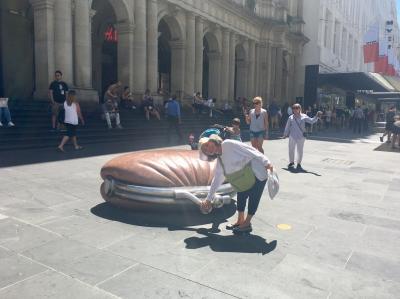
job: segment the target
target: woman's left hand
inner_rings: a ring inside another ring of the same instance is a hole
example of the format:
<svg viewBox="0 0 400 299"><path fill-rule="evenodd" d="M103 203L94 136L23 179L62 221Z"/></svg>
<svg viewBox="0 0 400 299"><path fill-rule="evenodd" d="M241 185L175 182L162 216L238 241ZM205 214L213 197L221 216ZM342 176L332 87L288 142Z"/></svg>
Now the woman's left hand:
<svg viewBox="0 0 400 299"><path fill-rule="evenodd" d="M271 164L269 164L266 166L265 167L267 171L270 170L268 171L273 172L273 165Z"/></svg>

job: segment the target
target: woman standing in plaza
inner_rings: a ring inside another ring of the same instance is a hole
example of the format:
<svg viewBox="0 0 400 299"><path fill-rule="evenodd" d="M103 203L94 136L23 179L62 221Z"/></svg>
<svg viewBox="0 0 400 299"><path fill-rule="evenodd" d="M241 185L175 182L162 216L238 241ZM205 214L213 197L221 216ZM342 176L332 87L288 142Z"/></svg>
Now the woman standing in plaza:
<svg viewBox="0 0 400 299"><path fill-rule="evenodd" d="M306 134L305 123L314 124L319 120L323 112L318 111L316 115L312 118L311 118L305 114L301 113L301 104L294 104L292 107L293 114L288 118L284 132L283 138L289 137L289 161L288 170L294 170L295 153L295 149L297 149L297 171L303 171L301 164L303 155L303 150Z"/></svg>
<svg viewBox="0 0 400 299"><path fill-rule="evenodd" d="M268 133L268 114L266 110L262 108L262 97L255 97L253 100L254 109L251 109L249 113L245 115L246 119L246 123L250 125L250 138L252 146L262 153L264 153L263 148L262 149L264 139L267 139Z"/></svg>
<svg viewBox="0 0 400 299"><path fill-rule="evenodd" d="M223 140L217 135L212 135L208 137L204 137L199 140L199 152L201 160L210 161L217 159L217 163L214 175L207 198L202 202L202 208L206 211L211 209L212 205L211 203L217 190L226 179L237 191L237 205L238 217L236 222L227 226L227 229L232 229L234 233L252 232L251 220L256 212L266 183L268 178L268 170L272 172L273 168L271 161L263 154L253 147L239 141L229 139ZM246 218L244 213L247 201L248 199L248 212Z"/></svg>
<svg viewBox="0 0 400 299"><path fill-rule="evenodd" d="M77 143L76 130L79 123L79 118L84 126L84 120L82 116L80 107L78 102L76 102L76 93L74 90L70 90L68 94L67 100L65 101L63 105L65 113L64 121L67 131L60 144L58 147L58 150L65 153L64 146L68 141L71 137L75 150L79 150L83 148Z"/></svg>

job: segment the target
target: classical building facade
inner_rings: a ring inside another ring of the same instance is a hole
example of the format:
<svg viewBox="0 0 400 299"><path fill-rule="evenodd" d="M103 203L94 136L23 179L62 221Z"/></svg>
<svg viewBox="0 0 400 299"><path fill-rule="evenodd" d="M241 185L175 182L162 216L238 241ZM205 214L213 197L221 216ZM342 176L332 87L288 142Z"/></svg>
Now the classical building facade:
<svg viewBox="0 0 400 299"><path fill-rule="evenodd" d="M206 96L217 98L220 104L240 96L250 97L260 95L268 99L275 98L283 103L303 94L302 86L295 79L299 72L303 72L300 59L303 47L307 40L302 31L303 0L96 0L1 0L1 34L0 32L1 87L5 96L46 98L49 83L53 78L54 70L61 70L64 75L64 80L80 92L82 101L96 101L108 85L118 80L130 88L139 96L147 89L154 93L161 89L170 93L176 93L182 98L188 98L198 90Z"/></svg>
<svg viewBox="0 0 400 299"><path fill-rule="evenodd" d="M398 38L399 34L397 19L396 0L339 0L335 1L327 0L308 0L304 2L304 10L303 17L305 22L304 33L310 40L305 47L303 53L303 65L314 65L319 64L321 73L365 71L373 71L373 64L365 64L363 54L363 39L367 31L373 27L380 27L380 39L382 42L386 21L394 21L393 31L396 37L395 42L397 48L399 44Z"/></svg>

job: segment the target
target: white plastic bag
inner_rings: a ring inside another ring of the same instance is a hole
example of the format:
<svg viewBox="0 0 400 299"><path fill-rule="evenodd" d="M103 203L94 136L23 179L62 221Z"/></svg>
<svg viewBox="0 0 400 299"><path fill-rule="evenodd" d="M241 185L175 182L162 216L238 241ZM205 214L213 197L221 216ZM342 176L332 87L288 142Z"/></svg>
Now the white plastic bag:
<svg viewBox="0 0 400 299"><path fill-rule="evenodd" d="M268 178L267 183L269 196L272 201L279 191L279 178L276 172L274 171L268 171Z"/></svg>

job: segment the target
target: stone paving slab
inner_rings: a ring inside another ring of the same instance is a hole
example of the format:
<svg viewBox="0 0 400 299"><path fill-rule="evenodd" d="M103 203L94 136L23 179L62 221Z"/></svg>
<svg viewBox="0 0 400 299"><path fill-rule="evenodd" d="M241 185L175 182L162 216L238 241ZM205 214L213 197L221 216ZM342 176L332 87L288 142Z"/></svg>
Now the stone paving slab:
<svg viewBox="0 0 400 299"><path fill-rule="evenodd" d="M17 254L7 251L4 249L0 248L0 290L2 288L16 283L32 276L47 270L46 268L31 260ZM2 297L1 292L0 293L0 297Z"/></svg>
<svg viewBox="0 0 400 299"><path fill-rule="evenodd" d="M211 288L181 277L164 272L142 264L140 264L133 267L113 278L99 285L99 287L122 298L211 298L234 298L233 296L220 290Z"/></svg>
<svg viewBox="0 0 400 299"><path fill-rule="evenodd" d="M63 274L48 270L37 275L31 277L18 283L3 289L0 289L0 297L4 299L26 298L35 299L51 298L64 299L78 298L97 299L115 299L117 297L100 289L86 285L81 282Z"/></svg>
<svg viewBox="0 0 400 299"><path fill-rule="evenodd" d="M274 163L281 180L281 191L275 201L270 201L265 193L253 222L253 234L236 238L224 226L234 219L235 209L232 205L208 215L202 215L194 210L177 213L147 213L123 211L104 203L99 193L101 181L99 170L104 163L116 155L111 155L19 166L0 169L0 183L3 195L0 200L0 298L280 298L397 298L400 291L400 192L399 152L374 151L380 144L376 135L361 139L340 135L306 141L303 166L308 173L291 173L285 170L287 163L287 141L275 140L265 142L264 151ZM290 230L278 230L278 224L290 224Z"/></svg>

